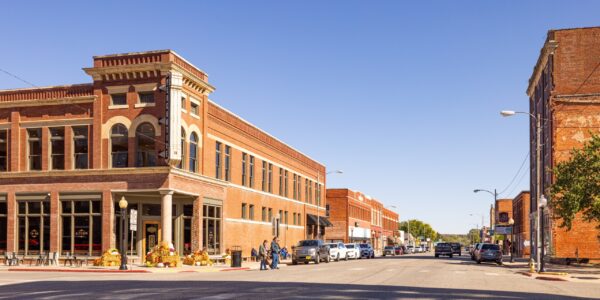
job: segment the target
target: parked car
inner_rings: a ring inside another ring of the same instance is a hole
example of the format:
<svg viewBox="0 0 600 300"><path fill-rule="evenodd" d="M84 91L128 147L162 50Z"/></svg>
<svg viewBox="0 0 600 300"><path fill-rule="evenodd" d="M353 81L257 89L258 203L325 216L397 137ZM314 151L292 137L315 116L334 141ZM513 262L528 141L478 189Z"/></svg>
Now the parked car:
<svg viewBox="0 0 600 300"><path fill-rule="evenodd" d="M348 260L347 250L344 244L340 242L336 243L328 243L329 249L330 249L329 254L331 259L337 261L341 259Z"/></svg>
<svg viewBox="0 0 600 300"><path fill-rule="evenodd" d="M322 260L329 264L330 259L329 252L329 247L320 240L301 240L293 247L292 252L292 264L296 265L300 262L307 264L312 260L315 264L319 264Z"/></svg>
<svg viewBox="0 0 600 300"><path fill-rule="evenodd" d="M497 263L498 265L502 265L502 252L499 245L495 244L483 243L480 248L478 252L477 250L475 256L475 260L479 265L482 262L492 261Z"/></svg>
<svg viewBox="0 0 600 300"><path fill-rule="evenodd" d="M385 246L383 250L383 256L391 255L389 256L395 256L395 251L394 246Z"/></svg>
<svg viewBox="0 0 600 300"><path fill-rule="evenodd" d="M362 243L364 244L360 244L360 248L361 258L373 258L375 257L373 248L372 247L370 244Z"/></svg>
<svg viewBox="0 0 600 300"><path fill-rule="evenodd" d="M482 244L483 246L483 243L476 243L471 252L471 259L474 260L475 260L475 254L480 248Z"/></svg>
<svg viewBox="0 0 600 300"><path fill-rule="evenodd" d="M462 256L461 251L461 247L462 247L460 243L450 243L452 250L453 254L459 254L457 255Z"/></svg>
<svg viewBox="0 0 600 300"><path fill-rule="evenodd" d="M400 246L396 246L394 249L395 255L404 255L405 253L405 247L401 245Z"/></svg>
<svg viewBox="0 0 600 300"><path fill-rule="evenodd" d="M416 253L413 251L415 251L413 246L409 245L408 247L407 245L406 251L407 249L406 253L409 254Z"/></svg>
<svg viewBox="0 0 600 300"><path fill-rule="evenodd" d="M360 253L360 246L356 243L348 243L350 244L345 244L347 251L348 258L356 259L360 258L361 254Z"/></svg>
<svg viewBox="0 0 600 300"><path fill-rule="evenodd" d="M435 246L435 257L437 258L440 256L449 256L451 259L453 256L453 250L451 244L447 243L437 243Z"/></svg>

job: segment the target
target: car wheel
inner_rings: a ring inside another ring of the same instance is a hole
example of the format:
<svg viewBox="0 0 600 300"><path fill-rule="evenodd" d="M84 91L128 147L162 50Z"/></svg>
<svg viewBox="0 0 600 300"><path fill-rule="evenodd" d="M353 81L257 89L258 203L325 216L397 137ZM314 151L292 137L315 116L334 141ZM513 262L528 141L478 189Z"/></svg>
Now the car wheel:
<svg viewBox="0 0 600 300"><path fill-rule="evenodd" d="M345 257L345 261L348 261L349 257L348 259L348 254L346 254Z"/></svg>
<svg viewBox="0 0 600 300"><path fill-rule="evenodd" d="M309 261L305 261L304 264L309 264Z"/></svg>
<svg viewBox="0 0 600 300"><path fill-rule="evenodd" d="M330 258L329 255L328 255L325 260L326 263L329 263L330 262Z"/></svg>
<svg viewBox="0 0 600 300"><path fill-rule="evenodd" d="M374 252L371 256L371 258L375 259L373 258L375 258Z"/></svg>
<svg viewBox="0 0 600 300"><path fill-rule="evenodd" d="M439 258L439 255L437 254L435 254L435 258Z"/></svg>
<svg viewBox="0 0 600 300"><path fill-rule="evenodd" d="M497 261L498 266L499 265L503 265L503 262L501 261Z"/></svg>
<svg viewBox="0 0 600 300"><path fill-rule="evenodd" d="M320 260L320 256L316 256L318 257L315 259L315 264L319 264L321 259Z"/></svg>
<svg viewBox="0 0 600 300"><path fill-rule="evenodd" d="M339 253L338 253L335 260L337 262L339 262L340 258Z"/></svg>
<svg viewBox="0 0 600 300"><path fill-rule="evenodd" d="M481 264L481 260L476 260L477 264Z"/></svg>
<svg viewBox="0 0 600 300"><path fill-rule="evenodd" d="M453 258L453 257L452 253L450 256L449 254L449 258Z"/></svg>
<svg viewBox="0 0 600 300"><path fill-rule="evenodd" d="M299 264L298 263L296 260L292 260L292 264L295 265Z"/></svg>

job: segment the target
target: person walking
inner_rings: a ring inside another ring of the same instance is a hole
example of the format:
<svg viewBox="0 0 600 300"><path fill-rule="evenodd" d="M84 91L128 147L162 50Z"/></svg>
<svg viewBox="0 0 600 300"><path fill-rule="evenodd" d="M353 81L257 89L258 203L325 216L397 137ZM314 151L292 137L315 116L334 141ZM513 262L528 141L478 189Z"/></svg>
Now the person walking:
<svg viewBox="0 0 600 300"><path fill-rule="evenodd" d="M261 245L260 245L258 254L260 261L260 270L267 270L268 249L268 241L266 240L265 239Z"/></svg>
<svg viewBox="0 0 600 300"><path fill-rule="evenodd" d="M278 265L279 261L280 248L278 242L280 241L276 238L278 237L274 237L272 243L271 241L271 246L272 262L271 269L276 270L274 269L279 269Z"/></svg>

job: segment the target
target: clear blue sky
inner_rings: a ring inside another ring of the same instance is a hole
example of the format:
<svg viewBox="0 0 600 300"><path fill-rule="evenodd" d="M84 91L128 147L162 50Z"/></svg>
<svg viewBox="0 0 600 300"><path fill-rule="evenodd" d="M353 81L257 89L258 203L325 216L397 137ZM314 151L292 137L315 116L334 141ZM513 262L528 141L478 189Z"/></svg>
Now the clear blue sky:
<svg viewBox="0 0 600 300"><path fill-rule="evenodd" d="M210 81L217 89L212 99L326 165L330 170L343 169L346 173L328 178L328 187L348 187L376 197L388 206L395 205L403 220L410 218L422 219L442 233L464 233L481 221L481 217L470 217L469 213L486 214L493 199L489 194L473 194L473 188L504 189L515 175L528 151L528 121L525 117L501 118L498 113L502 109L527 110L526 84L549 29L599 25L600 1L417 1L413 3L397 1L139 1L59 1L12 1L4 3L0 13L0 68L7 70L39 86L78 83L92 81L80 68L91 66L93 55L172 48L209 74ZM526 171L502 196L511 197L529 186L529 177ZM0 72L0 89L24 87L23 83Z"/></svg>

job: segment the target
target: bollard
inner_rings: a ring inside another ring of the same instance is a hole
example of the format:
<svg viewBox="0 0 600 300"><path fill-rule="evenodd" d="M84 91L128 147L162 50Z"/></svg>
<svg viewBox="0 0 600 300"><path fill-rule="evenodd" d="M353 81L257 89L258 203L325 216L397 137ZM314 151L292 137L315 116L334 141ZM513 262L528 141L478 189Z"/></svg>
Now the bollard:
<svg viewBox="0 0 600 300"><path fill-rule="evenodd" d="M529 265L530 273L534 273L536 272L535 267L535 263L533 258L531 258L529 262Z"/></svg>

